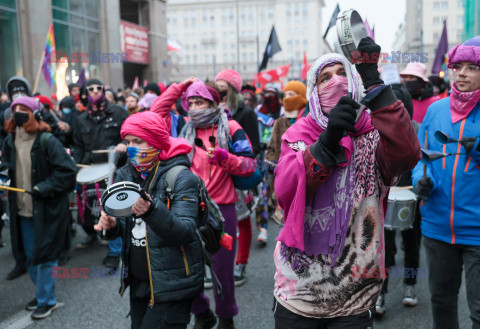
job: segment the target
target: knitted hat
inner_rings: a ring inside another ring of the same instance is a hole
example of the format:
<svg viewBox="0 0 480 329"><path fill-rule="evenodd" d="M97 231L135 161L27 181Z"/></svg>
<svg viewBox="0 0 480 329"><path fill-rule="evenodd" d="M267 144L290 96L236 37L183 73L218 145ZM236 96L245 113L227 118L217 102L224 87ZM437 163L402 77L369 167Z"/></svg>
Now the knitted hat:
<svg viewBox="0 0 480 329"><path fill-rule="evenodd" d="M103 82L102 83L99 79L93 78L91 79L90 79L86 82L84 86L87 87L91 85L97 84L102 86L104 85Z"/></svg>
<svg viewBox="0 0 480 329"><path fill-rule="evenodd" d="M480 67L480 35L473 38L466 41L462 45L457 45L450 50L448 54L449 61L447 67L452 69L452 64L460 62L470 62Z"/></svg>
<svg viewBox="0 0 480 329"><path fill-rule="evenodd" d="M72 96L66 96L61 100L59 105L61 109L65 108L69 108L71 109L75 108L74 99Z"/></svg>
<svg viewBox="0 0 480 329"><path fill-rule="evenodd" d="M54 109L53 104L49 98L45 96L41 95L38 95L33 98L38 99L38 101L46 107L46 105L48 105L48 109Z"/></svg>
<svg viewBox="0 0 480 329"><path fill-rule="evenodd" d="M206 87L209 92L212 96L214 100L217 104L221 102L221 98L220 95L216 89L210 86L206 85Z"/></svg>
<svg viewBox="0 0 480 329"><path fill-rule="evenodd" d="M230 84L237 92L241 92L242 83L242 79L239 73L234 70L230 69L224 69L217 74L215 78L215 82L219 80L223 80Z"/></svg>
<svg viewBox="0 0 480 329"><path fill-rule="evenodd" d="M23 77L18 76L14 76L7 81L6 87L9 98L11 100L14 93L18 92L22 92L28 96L31 96L31 87L29 81Z"/></svg>
<svg viewBox="0 0 480 329"><path fill-rule="evenodd" d="M40 109L40 104L38 100L38 99L26 96L24 96L17 98L11 105L12 113L16 105L22 105L26 107L32 111L33 112Z"/></svg>
<svg viewBox="0 0 480 329"><path fill-rule="evenodd" d="M293 91L302 96L305 98L306 98L306 87L302 82L293 80L293 81L288 82L284 89L284 92L289 91Z"/></svg>
<svg viewBox="0 0 480 329"><path fill-rule="evenodd" d="M72 89L76 87L80 88L80 86L76 83L72 83L68 85L68 86L69 93L71 93Z"/></svg>

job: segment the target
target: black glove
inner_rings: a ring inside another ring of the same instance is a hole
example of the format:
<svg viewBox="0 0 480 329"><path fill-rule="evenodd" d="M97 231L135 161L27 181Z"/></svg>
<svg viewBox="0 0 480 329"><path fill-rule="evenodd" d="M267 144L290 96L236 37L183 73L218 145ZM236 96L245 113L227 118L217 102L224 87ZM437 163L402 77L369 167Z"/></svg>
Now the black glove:
<svg viewBox="0 0 480 329"><path fill-rule="evenodd" d="M414 192L417 194L420 199L427 201L431 195L431 190L433 187L433 183L429 177L425 179L421 178L423 179L418 180L414 188Z"/></svg>
<svg viewBox="0 0 480 329"><path fill-rule="evenodd" d="M37 186L34 186L31 192L30 193L32 196L33 197L37 199L41 199L42 197L41 193L40 192L40 191Z"/></svg>
<svg viewBox="0 0 480 329"><path fill-rule="evenodd" d="M321 134L319 138L321 143L334 155L338 150L340 141L344 136L346 132L356 133L355 124L356 116L357 114L355 110L361 107L351 97L343 96L329 114L329 119L326 131Z"/></svg>
<svg viewBox="0 0 480 329"><path fill-rule="evenodd" d="M384 84L383 80L380 78L380 74L378 71L378 62L380 55L381 47L377 44L369 37L364 37L360 42L357 48L361 55L362 61L360 64L356 64L356 68L360 75L365 89L373 85Z"/></svg>
<svg viewBox="0 0 480 329"><path fill-rule="evenodd" d="M200 227L199 231L200 231L206 250L213 255L214 254L220 249L221 232L215 230L207 224L207 225Z"/></svg>

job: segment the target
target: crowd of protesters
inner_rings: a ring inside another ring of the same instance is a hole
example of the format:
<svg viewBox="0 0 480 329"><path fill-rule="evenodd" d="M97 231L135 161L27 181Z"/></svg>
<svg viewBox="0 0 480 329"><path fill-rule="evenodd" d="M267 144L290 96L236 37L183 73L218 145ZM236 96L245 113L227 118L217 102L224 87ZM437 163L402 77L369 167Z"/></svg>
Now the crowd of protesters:
<svg viewBox="0 0 480 329"><path fill-rule="evenodd" d="M428 76L425 64L411 63L400 73L402 84L385 85L376 62L367 61L352 65L342 54L325 54L314 62L305 80L264 86L263 90L243 82L239 73L231 69L221 70L211 82L193 78L169 85L150 83L142 88L113 91L100 79L92 78L82 85L69 84L69 95L61 100L33 93L29 81L19 76L11 77L0 97L0 141L2 148L0 168L3 184L23 191L9 191L6 206L0 202L1 219L9 219L11 248L15 263L6 280L13 280L27 272L36 286L35 296L26 307L35 319L45 318L58 307L51 267L64 265L70 260L72 237L80 226L86 234L75 248L91 248L98 243L108 244L108 252L103 261L103 266L129 270L121 283L121 295L129 285L132 328L185 328L194 313L195 329L234 328L234 317L242 310L235 297L235 289L248 279L247 268L253 236L259 248L274 242L275 281L273 310L276 328L371 328L374 315L381 316L387 308L388 269L395 264L395 231L383 227L388 206L390 186L412 187L419 201L411 227L401 231L405 268L419 268L421 240L425 247L434 328L458 328L458 293L464 271L472 328L480 328L480 227L479 215L480 163L480 130L474 120L480 121L480 35L450 49L448 66L454 78L451 84L439 76ZM135 182L147 192L133 204L131 217L115 218L102 211L99 195L109 186L106 179L80 183L76 175L80 168L114 161L113 182ZM199 235L202 185L225 219L223 231L233 239L232 247L204 254L205 238ZM415 292L416 276L404 279L403 305L413 307L419 302ZM357 50L373 59L381 48L370 38L363 38ZM427 161L420 148L443 155L439 161ZM181 165L172 188L168 190L170 172ZM279 236L269 235L268 225L281 225ZM438 141L437 130L453 138L451 143ZM354 275L359 268L370 274L380 269L378 277ZM214 301L210 301L203 290L214 287ZM5 221L0 219L0 247L5 247L1 234ZM243 184L254 177L259 179L247 188ZM205 267L206 259L212 256L213 266ZM113 148L114 160L109 158L107 150Z"/></svg>

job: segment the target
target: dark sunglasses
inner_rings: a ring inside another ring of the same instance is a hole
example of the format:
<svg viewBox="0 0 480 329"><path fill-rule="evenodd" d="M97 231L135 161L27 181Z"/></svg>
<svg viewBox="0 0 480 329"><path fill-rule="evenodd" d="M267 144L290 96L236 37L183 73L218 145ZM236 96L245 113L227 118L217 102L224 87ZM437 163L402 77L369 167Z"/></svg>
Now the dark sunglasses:
<svg viewBox="0 0 480 329"><path fill-rule="evenodd" d="M98 87L90 86L92 87L88 87L87 90L90 92L94 92L95 90L97 91L101 91L103 90L103 86L96 86Z"/></svg>

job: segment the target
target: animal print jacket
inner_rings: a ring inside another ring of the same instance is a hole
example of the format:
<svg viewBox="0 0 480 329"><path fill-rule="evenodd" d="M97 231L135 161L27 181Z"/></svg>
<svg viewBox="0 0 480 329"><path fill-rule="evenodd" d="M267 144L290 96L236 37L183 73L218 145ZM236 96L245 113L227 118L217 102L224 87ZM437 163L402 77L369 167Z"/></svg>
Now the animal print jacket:
<svg viewBox="0 0 480 329"><path fill-rule="evenodd" d="M400 101L393 100L387 105L372 111L371 116L375 129L354 139L353 165L355 170L354 181L354 197L348 230L343 251L334 266L327 266L322 256L315 257L303 254L302 257L309 266L294 270L292 264L292 259L281 252L283 242L278 241L274 254L274 259L276 267L274 296L279 303L292 312L306 317L321 318L329 318L355 315L373 308L383 285L384 252L383 235L384 204L389 185L396 181L396 177L403 171L414 166L420 158L420 147L408 115ZM317 171L306 170L307 180L307 195L318 188L329 176L330 170L314 158L310 152L310 147L302 141L287 145L296 152L304 152L303 156L305 168L321 168ZM304 218L305 226L320 219L306 209Z"/></svg>

